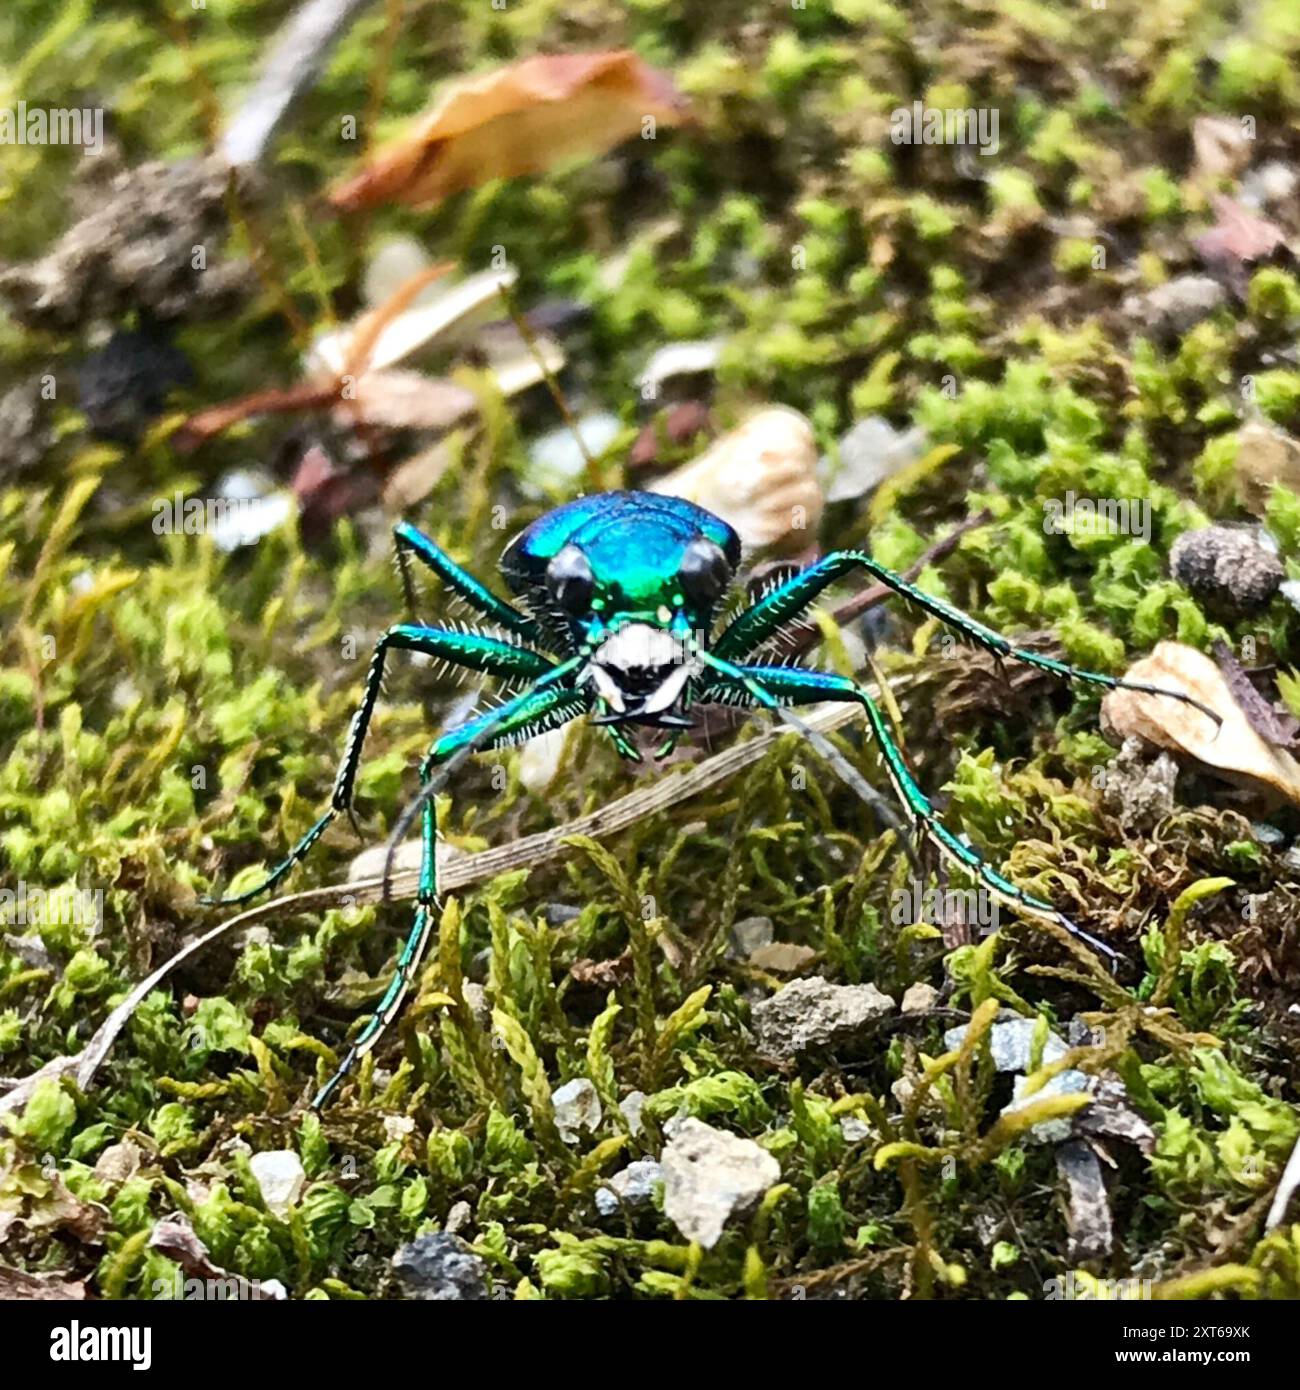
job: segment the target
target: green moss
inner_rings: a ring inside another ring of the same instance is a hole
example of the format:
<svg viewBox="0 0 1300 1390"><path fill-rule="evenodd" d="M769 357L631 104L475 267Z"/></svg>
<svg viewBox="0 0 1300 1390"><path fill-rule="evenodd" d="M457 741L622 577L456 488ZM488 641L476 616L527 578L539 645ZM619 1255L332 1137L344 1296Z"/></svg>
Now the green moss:
<svg viewBox="0 0 1300 1390"><path fill-rule="evenodd" d="M1124 1161L1112 1186L1117 1243L1099 1278L1142 1268L1281 1297L1300 1293L1293 1234L1260 1238L1250 1213L1275 1180L1297 1132L1277 1002L1295 993L1225 890L1181 918L1173 907L1191 880L1226 874L1252 894L1291 893L1285 864L1224 800L1184 779L1158 834L1114 825L1098 799L1115 751L1098 733L1096 693L935 657L937 634L900 611L882 631L909 757L949 823L1011 875L1147 965L1133 989L1067 958L1046 925L1004 913L997 932L950 951L932 923L900 923L893 907L912 870L848 792L821 778L788 740L746 773L588 850L465 892L405 1014L323 1119L301 1111L389 980L406 903L269 917L233 950L216 949L143 1002L89 1092L46 1080L0 1141L0 1208L35 1232L26 1262L89 1279L96 1296L166 1297L178 1268L147 1246L156 1222L184 1210L218 1266L313 1299L388 1296L393 1251L465 1202L498 1293L550 1298L778 1296L814 1280L866 1297L1033 1298L1070 1263L1051 1152L1007 1131L985 1036L932 1072L946 1022L909 1015L847 1066L811 1056L785 1075L755 1053L752 1001L787 978L725 950L735 921L760 915L835 982L949 986L945 1008L1002 1005L1061 1029L1080 1012L1106 1031L1103 1053L1157 1132L1151 1159ZM1188 160L1195 116L1236 112L1267 120L1270 156L1296 161L1298 29L1292 0L1265 0L1242 28L1215 6L1133 26L1124 83L1101 85L1117 33L1102 11L1009 0L975 26L876 0L818 0L757 22L746 6L591 5L578 38L562 0L432 8L419 0L394 33L379 133L396 132L446 78L540 49L633 44L691 91L701 123L622 156L487 188L429 214L380 209L356 246L335 221L302 214L351 163L336 116L366 110L388 19L376 10L354 25L280 144L258 220L265 272L317 332L352 309L368 254L397 231L478 267L502 244L519 269L521 305L559 296L592 308L563 381L577 409L607 407L640 424L631 384L663 342L716 336L725 346L714 413L722 426L765 399L805 410L826 450L856 418L877 413L958 450L876 498L831 507L816 544L861 545L903 570L954 524L988 512L918 583L998 628L1046 634L1074 662L1116 673L1165 637L1205 649L1219 630L1168 573L1168 547L1189 526L1239 517L1236 432L1253 411L1295 432L1300 382L1284 351L1300 314L1297 277L1276 265L1255 269L1244 296L1170 339L1124 317L1123 298L1183 272L1206 209ZM0 844L8 870L67 906L82 887L102 894L102 921L5 922L0 951L0 1054L15 1077L77 1050L134 982L205 926L196 893L253 885L326 803L371 639L403 610L376 516L353 517L310 545L290 527L229 557L201 538L153 536L150 501L257 460L275 468L290 426L266 419L182 456L165 432L135 450L95 445L69 399L42 467L0 490ZM111 105L130 163L204 149L206 88L229 107L291 4L212 6L180 47L124 8L11 0L0 19L7 84ZM660 1156L665 1125L682 1114L757 1140L781 1165L781 1183L709 1253L690 1248L656 1203L598 1218L592 1192L627 1159ZM510 532L537 513L518 486L547 401L486 405L487 425L411 515L485 578ZM628 790L628 772L587 729L544 796L523 791L518 749L497 754L505 778L470 764L439 807L446 840L465 851L555 828ZM414 787L412 767L462 692L429 670L394 669L369 738L356 807L368 841L380 841ZM268 292L237 314L184 327L197 405L300 378L301 350ZM31 147L0 170L0 258L42 255L71 214L68 152ZM888 113L913 102L1000 110L999 158L889 141ZM1 322L0 362L15 374L70 369L92 345L88 324L58 340ZM1070 495L1149 504L1150 533L1046 528L1047 505ZM1267 640L1285 702L1300 710L1294 614L1281 603L1224 635ZM266 1209L246 1151L299 1153L309 1184L287 1220ZM601 1096L601 1122L569 1144L556 1129L553 1088L584 1075ZM338 826L288 888L343 882L358 845ZM1292 570L1300 559L1300 498L1276 488L1265 519ZM103 1245L82 1244L68 1223L75 1200L107 1211ZM141 1151L132 1177L91 1166L126 1142ZM1012 1216L1017 1236L975 1252L969 1234ZM884 769L852 733L841 746L877 782ZM464 981L482 982L497 1021L482 1027ZM1238 1231L1233 1266L1214 1264L1223 1229ZM619 1106L644 1091L640 1128Z"/></svg>

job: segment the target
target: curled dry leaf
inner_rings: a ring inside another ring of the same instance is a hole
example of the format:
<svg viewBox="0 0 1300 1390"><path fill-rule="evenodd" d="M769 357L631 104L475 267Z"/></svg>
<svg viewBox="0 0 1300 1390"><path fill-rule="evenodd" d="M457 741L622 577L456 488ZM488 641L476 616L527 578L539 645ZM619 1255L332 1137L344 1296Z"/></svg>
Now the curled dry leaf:
<svg viewBox="0 0 1300 1390"><path fill-rule="evenodd" d="M8 1169L2 1174L5 1180L0 1197L0 1246L8 1239L11 1228L20 1228L30 1234L46 1235L55 1232L65 1232L84 1245L99 1245L109 1221L109 1211L101 1203L84 1201L75 1196L57 1172L51 1174L33 1162ZM5 1109L16 1108L25 1102L21 1082L4 1097Z"/></svg>
<svg viewBox="0 0 1300 1390"><path fill-rule="evenodd" d="M1150 655L1134 664L1125 674L1126 679L1186 692L1219 714L1223 722L1217 729L1208 715L1178 700L1127 690L1111 691L1102 704L1102 723L1122 739L1133 735L1146 743L1196 761L1242 787L1300 803L1300 766L1288 753L1263 739L1233 696L1227 678L1211 658L1194 649L1175 642L1160 642Z"/></svg>
<svg viewBox="0 0 1300 1390"><path fill-rule="evenodd" d="M331 410L339 427L362 426L442 432L474 415L478 401L473 392L457 382L396 366L421 349L450 350L481 339L485 319L500 311L502 292L515 282L514 269L483 272L445 286L434 284L453 267L447 262L423 268L405 280L383 304L317 339L307 358L304 381L292 387L267 389L203 410L184 423L178 442L190 448L255 415ZM551 337L537 336L536 355L509 325L507 332L487 335L483 356L499 390L508 397L518 393L564 367L564 353Z"/></svg>
<svg viewBox="0 0 1300 1390"><path fill-rule="evenodd" d="M759 411L698 458L651 484L651 491L682 497L719 515L736 529L746 547L772 546L788 550L806 548L816 533L825 501L816 475L817 452L811 426L802 414L786 407L770 407Z"/></svg>
<svg viewBox="0 0 1300 1390"><path fill-rule="evenodd" d="M356 417L365 423L389 428L443 431L467 418L477 407L477 398L469 389L445 378L434 378L413 370L370 371L356 379L349 402ZM340 412L347 413L348 403L340 406Z"/></svg>
<svg viewBox="0 0 1300 1390"><path fill-rule="evenodd" d="M454 263L445 262L423 269L403 284L387 303L361 317L337 343L335 362L320 354L320 343L306 366L306 380L289 388L267 388L203 410L186 420L177 435L177 444L189 450L240 422L259 415L329 409L348 403L352 420L362 422L354 401L356 380L377 365L373 360L385 329L403 316L428 286L448 272ZM387 365L402 355L390 353L380 365Z"/></svg>
<svg viewBox="0 0 1300 1390"><path fill-rule="evenodd" d="M159 1221L149 1237L149 1247L176 1262L187 1277L215 1283L228 1299L281 1301L287 1296L279 1280L248 1281L242 1276L223 1269L213 1261L207 1248L197 1235L186 1216L175 1215Z"/></svg>
<svg viewBox="0 0 1300 1390"><path fill-rule="evenodd" d="M1257 689L1226 643L1217 638L1212 645L1214 656L1235 698L1254 729L1269 743L1287 749L1294 747L1300 730L1300 722L1288 712L1278 711Z"/></svg>
<svg viewBox="0 0 1300 1390"><path fill-rule="evenodd" d="M569 969L570 976L578 984L604 990L615 989L633 977L634 965L630 950L615 957L598 960L583 958L576 960Z"/></svg>
<svg viewBox="0 0 1300 1390"><path fill-rule="evenodd" d="M431 110L416 119L405 132L373 153L355 174L333 189L329 200L339 210L354 211L394 202L417 208L431 208L453 194L492 180L542 172L569 158L600 153L649 128L648 122L676 125L689 118L689 106L668 77L627 49L597 53L536 56L452 86Z"/></svg>
<svg viewBox="0 0 1300 1390"><path fill-rule="evenodd" d="M313 343L308 365L309 373L323 377L352 375L394 367L416 350L445 342L465 331L467 325L502 309L502 292L513 287L518 273L512 268L479 272L451 284L434 283L451 268L448 262L422 269L403 281L385 302L351 322L321 336Z"/></svg>

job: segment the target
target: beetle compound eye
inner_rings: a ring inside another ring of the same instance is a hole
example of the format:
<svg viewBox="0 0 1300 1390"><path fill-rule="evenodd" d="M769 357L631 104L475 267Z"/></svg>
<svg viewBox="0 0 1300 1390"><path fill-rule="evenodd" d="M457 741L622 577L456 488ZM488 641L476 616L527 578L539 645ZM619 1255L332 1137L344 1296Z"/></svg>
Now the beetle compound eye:
<svg viewBox="0 0 1300 1390"><path fill-rule="evenodd" d="M579 615L590 608L594 592L594 576L587 557L579 547L571 544L560 550L549 562L546 573L547 588L552 598L560 608L573 615Z"/></svg>
<svg viewBox="0 0 1300 1390"><path fill-rule="evenodd" d="M697 605L709 605L715 602L725 590L732 577L731 567L722 549L712 541L698 536L686 548L679 571L680 586L685 595Z"/></svg>

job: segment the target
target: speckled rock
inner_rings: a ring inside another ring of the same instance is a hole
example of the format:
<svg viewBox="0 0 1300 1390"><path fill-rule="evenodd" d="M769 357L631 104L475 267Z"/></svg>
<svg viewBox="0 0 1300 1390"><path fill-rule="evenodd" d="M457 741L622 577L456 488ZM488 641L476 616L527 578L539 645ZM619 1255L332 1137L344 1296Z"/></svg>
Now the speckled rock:
<svg viewBox="0 0 1300 1390"><path fill-rule="evenodd" d="M1211 526L1183 534L1175 543L1170 553L1170 569L1174 577L1211 611L1230 615L1256 612L1268 604L1285 578L1285 571L1276 554L1266 546L1253 529L1227 526Z"/></svg>
<svg viewBox="0 0 1300 1390"><path fill-rule="evenodd" d="M663 1180L661 1164L653 1159L641 1159L633 1162L615 1174L595 1192L595 1204L601 1216L611 1216L622 1208L643 1207L651 1202L656 1184Z"/></svg>
<svg viewBox="0 0 1300 1390"><path fill-rule="evenodd" d="M576 1078L555 1090L552 1097L556 1125L562 1139L569 1144L577 1143L583 1131L595 1130L599 1125L602 1117L602 1106L594 1085L586 1078Z"/></svg>
<svg viewBox="0 0 1300 1390"><path fill-rule="evenodd" d="M670 1141L663 1150L664 1212L685 1238L710 1250L720 1238L725 1225L733 1216L749 1209L780 1177L780 1167L776 1159L752 1140L744 1139L690 1117L675 1124Z"/></svg>
<svg viewBox="0 0 1300 1390"><path fill-rule="evenodd" d="M392 1267L408 1298L429 1301L481 1301L489 1298L486 1264L459 1237L441 1232L421 1236L398 1249L392 1260Z"/></svg>
<svg viewBox="0 0 1300 1390"><path fill-rule="evenodd" d="M1129 296L1124 302L1123 311L1139 330L1164 335L1180 336L1226 303L1228 298L1227 291L1220 282L1208 276L1187 275L1178 277L1143 294Z"/></svg>
<svg viewBox="0 0 1300 1390"><path fill-rule="evenodd" d="M773 1061L792 1061L811 1051L851 1049L865 1030L895 1009L894 1000L869 983L851 986L836 985L818 976L794 981L773 996L753 1006L752 1017L761 1053Z"/></svg>
<svg viewBox="0 0 1300 1390"><path fill-rule="evenodd" d="M1152 760L1141 740L1132 736L1126 739L1112 763L1104 769L1099 784L1103 805L1125 829L1135 830L1151 827L1174 810L1178 766L1168 752L1161 751Z"/></svg>

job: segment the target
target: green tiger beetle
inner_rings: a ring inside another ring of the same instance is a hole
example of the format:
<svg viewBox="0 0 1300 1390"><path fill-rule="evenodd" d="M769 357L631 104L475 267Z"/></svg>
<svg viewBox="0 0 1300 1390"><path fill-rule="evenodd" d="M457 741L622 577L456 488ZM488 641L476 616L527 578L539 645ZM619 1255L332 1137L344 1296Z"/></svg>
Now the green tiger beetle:
<svg viewBox="0 0 1300 1390"><path fill-rule="evenodd" d="M412 593L408 563L420 561L499 632L405 622L388 629L374 649L360 705L353 718L328 809L258 887L212 905L239 905L269 890L302 861L337 815L352 814L352 798L366 733L378 699L386 660L393 649L416 652L526 687L497 708L478 714L434 740L420 766L421 793L403 810L390 841L384 880L387 889L394 849L419 814L422 851L414 919L387 992L311 1105L322 1107L357 1060L372 1048L399 1011L431 935L437 902L435 793L471 752L519 743L585 714L606 731L624 759L641 759L626 730L638 725L666 731L661 757L692 724L689 713L696 705L723 704L764 709L798 729L864 799L879 807L882 799L826 739L790 713L790 707L830 701L860 705L905 814L946 858L968 872L994 896L1028 915L1054 923L1114 964L1120 959L1110 946L1085 932L1047 901L1031 896L990 867L977 851L945 827L911 773L876 701L852 678L774 660L770 644L834 582L859 569L1000 658L1014 658L1066 679L1179 699L1220 720L1187 694L1076 668L1020 647L958 610L916 588L860 550L835 551L768 590L712 632L741 558L741 540L729 524L692 503L665 495L623 491L580 498L546 513L513 539L501 555L500 571L518 604L503 601L408 522L395 526L395 543L408 600Z"/></svg>

